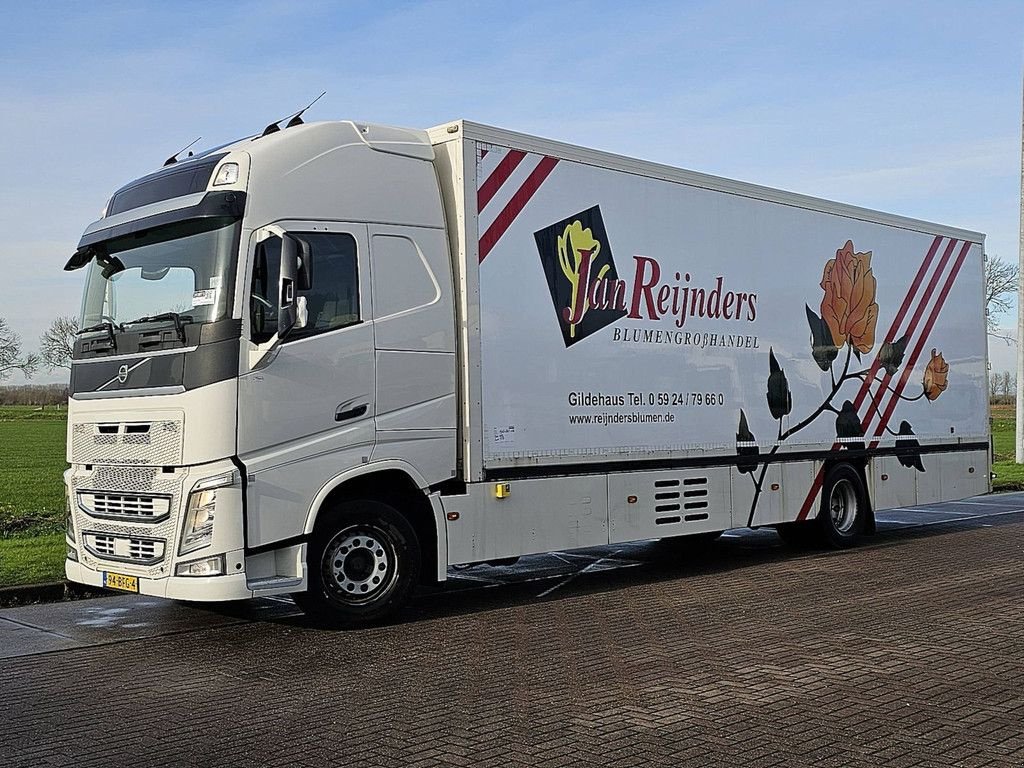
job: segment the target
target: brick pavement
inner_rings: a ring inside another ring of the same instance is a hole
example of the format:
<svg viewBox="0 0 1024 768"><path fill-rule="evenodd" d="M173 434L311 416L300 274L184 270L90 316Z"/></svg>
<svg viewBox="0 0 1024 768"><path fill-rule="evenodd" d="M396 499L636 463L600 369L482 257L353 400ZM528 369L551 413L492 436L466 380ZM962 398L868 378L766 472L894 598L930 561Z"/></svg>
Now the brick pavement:
<svg viewBox="0 0 1024 768"><path fill-rule="evenodd" d="M1009 516L984 527L966 525L888 533L857 551L788 556L775 546L746 547L724 540L706 557L664 542L644 567L580 576L542 601L535 598L549 583L422 597L398 625L347 633L322 630L295 619L228 625L156 638L62 651L0 662L0 766L332 765L357 766L920 766L1020 767L1024 758L1024 516Z"/></svg>

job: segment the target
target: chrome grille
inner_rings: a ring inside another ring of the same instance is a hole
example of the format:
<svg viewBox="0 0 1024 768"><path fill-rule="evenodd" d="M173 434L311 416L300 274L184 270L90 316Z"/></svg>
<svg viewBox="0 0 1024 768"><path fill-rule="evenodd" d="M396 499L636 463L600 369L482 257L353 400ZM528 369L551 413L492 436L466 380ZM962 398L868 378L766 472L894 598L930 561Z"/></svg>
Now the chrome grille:
<svg viewBox="0 0 1024 768"><path fill-rule="evenodd" d="M105 538L98 546L92 538L87 542L82 532L125 540L123 567L130 573L156 578L166 575L166 563L171 549L179 537L181 493L188 470L184 468L166 471L159 467L97 466L88 469L79 465L70 476L72 511L83 564L99 570L112 559ZM109 509L117 503L113 499L129 498L132 502L141 497L159 500L160 505L166 504L168 513L157 519L144 516L100 517L91 515L80 501L82 496L102 495ZM146 562L150 557L143 548L136 547L132 557L131 539L161 542L160 557L156 562Z"/></svg>
<svg viewBox="0 0 1024 768"><path fill-rule="evenodd" d="M171 497L130 494L122 494L83 490L77 493L79 506L92 517L127 520L136 520L154 523L161 521L170 514Z"/></svg>
<svg viewBox="0 0 1024 768"><path fill-rule="evenodd" d="M115 555L115 544L114 537L109 535L92 534L92 547L94 552L99 556L111 556Z"/></svg>
<svg viewBox="0 0 1024 768"><path fill-rule="evenodd" d="M144 565L153 565L163 560L167 543L162 539L136 537L90 531L83 531L82 538L86 550L100 559Z"/></svg>

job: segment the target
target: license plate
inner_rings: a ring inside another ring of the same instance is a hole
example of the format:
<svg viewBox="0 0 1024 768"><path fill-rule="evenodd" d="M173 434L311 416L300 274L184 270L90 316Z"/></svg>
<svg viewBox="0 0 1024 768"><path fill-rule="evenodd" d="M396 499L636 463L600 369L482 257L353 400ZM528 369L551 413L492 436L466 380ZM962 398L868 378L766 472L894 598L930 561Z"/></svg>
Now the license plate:
<svg viewBox="0 0 1024 768"><path fill-rule="evenodd" d="M128 592L139 593L138 577L110 572L103 572L103 586L107 588Z"/></svg>

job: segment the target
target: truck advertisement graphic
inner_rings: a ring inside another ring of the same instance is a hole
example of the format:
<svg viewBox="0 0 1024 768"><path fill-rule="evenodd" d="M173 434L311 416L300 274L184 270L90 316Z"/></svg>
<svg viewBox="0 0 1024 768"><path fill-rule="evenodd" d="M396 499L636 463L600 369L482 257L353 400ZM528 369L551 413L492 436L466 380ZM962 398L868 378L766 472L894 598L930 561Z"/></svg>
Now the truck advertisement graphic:
<svg viewBox="0 0 1024 768"><path fill-rule="evenodd" d="M495 232L490 216L505 230L480 253L481 330L485 460L501 465L544 456L562 460L621 454L775 453L823 443L887 445L930 439L984 437L984 327L954 307L976 305L982 290L981 244L734 195L561 160L540 183L517 187L515 177L497 185L515 151L489 146L479 161L478 180L483 187L509 188L510 204L529 198L510 223L500 192L479 198L481 231ZM528 166L535 157L525 153L517 166ZM938 399L950 385L957 396Z"/></svg>

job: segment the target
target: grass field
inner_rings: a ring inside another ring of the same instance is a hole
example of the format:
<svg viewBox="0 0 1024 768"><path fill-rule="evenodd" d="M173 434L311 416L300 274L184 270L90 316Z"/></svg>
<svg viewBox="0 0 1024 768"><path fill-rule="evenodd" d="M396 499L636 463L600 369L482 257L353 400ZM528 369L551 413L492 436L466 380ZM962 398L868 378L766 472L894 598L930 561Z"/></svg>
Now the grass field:
<svg viewBox="0 0 1024 768"><path fill-rule="evenodd" d="M62 533L64 522L64 497L62 474L65 469L65 437L66 411L55 409L40 410L29 407L0 407L0 586L59 580L63 575L64 542ZM995 490L1024 490L1024 465L1014 464L1015 409L1012 405L992 407L992 430L995 449Z"/></svg>
<svg viewBox="0 0 1024 768"><path fill-rule="evenodd" d="M60 580L63 576L64 544L63 534L65 507L62 475L67 465L65 461L66 413L65 409L2 406L0 410L0 587Z"/></svg>
<svg viewBox="0 0 1024 768"><path fill-rule="evenodd" d="M65 538L63 533L0 539L0 587L49 582L62 580L64 572Z"/></svg>
<svg viewBox="0 0 1024 768"><path fill-rule="evenodd" d="M993 482L994 490L1024 490L1024 465L1016 465L1015 460L1015 405L992 405L991 410L991 420L994 451L993 473L997 476Z"/></svg>
<svg viewBox="0 0 1024 768"><path fill-rule="evenodd" d="M62 475L67 465L65 461L66 411L55 409L37 410L30 407L0 407L0 538L18 535L53 533L63 529L65 506Z"/></svg>

